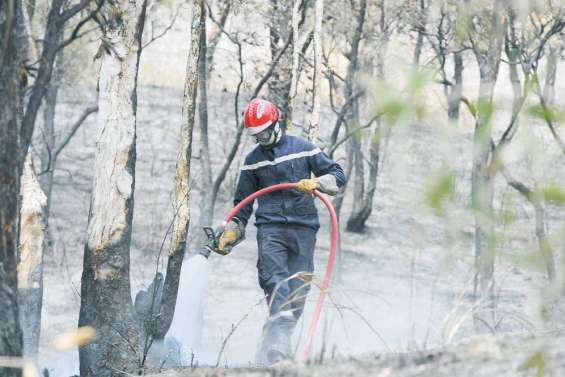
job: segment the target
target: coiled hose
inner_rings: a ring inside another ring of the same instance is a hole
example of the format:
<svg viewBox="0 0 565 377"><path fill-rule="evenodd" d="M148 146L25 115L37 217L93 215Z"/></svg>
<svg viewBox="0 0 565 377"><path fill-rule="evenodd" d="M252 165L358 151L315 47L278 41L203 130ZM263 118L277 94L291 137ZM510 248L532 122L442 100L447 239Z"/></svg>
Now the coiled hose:
<svg viewBox="0 0 565 377"><path fill-rule="evenodd" d="M324 277L322 283L320 295L316 305L314 313L309 326L303 356L303 362L309 359L317 326L319 321L322 309L330 282L336 258L339 234L339 230L336 212L330 200L319 191L314 190L314 196L321 200L327 208L330 216L332 231L331 236L330 253ZM257 198L270 192L297 188L297 183L281 183L258 190L244 199L227 214L225 218L226 223L233 219L241 209L251 203Z"/></svg>

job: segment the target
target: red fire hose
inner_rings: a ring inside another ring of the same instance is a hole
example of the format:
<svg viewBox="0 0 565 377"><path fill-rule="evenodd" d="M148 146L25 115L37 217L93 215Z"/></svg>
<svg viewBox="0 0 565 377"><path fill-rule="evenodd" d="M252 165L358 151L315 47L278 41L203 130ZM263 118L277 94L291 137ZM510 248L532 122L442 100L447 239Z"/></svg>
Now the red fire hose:
<svg viewBox="0 0 565 377"><path fill-rule="evenodd" d="M322 308L330 281L336 257L339 233L337 218L334 207L329 199L318 191L316 189L313 194L324 203L330 215L332 230L331 238L330 253L325 273L322 284L321 291L312 319L310 323L303 355L304 362L309 359L314 337L321 313ZM229 212L225 218L226 223L230 221L242 208L251 203L257 198L265 194L286 189L296 189L297 183L280 183L257 191L243 200Z"/></svg>

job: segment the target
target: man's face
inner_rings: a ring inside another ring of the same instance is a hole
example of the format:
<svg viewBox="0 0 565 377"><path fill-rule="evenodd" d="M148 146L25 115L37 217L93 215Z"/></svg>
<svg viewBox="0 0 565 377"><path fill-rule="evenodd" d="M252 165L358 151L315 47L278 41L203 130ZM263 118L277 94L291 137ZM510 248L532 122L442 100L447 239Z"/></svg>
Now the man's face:
<svg viewBox="0 0 565 377"><path fill-rule="evenodd" d="M254 135L256 142L260 144L261 145L268 145L271 143L271 139L273 135L273 127L268 127L268 128L255 135Z"/></svg>

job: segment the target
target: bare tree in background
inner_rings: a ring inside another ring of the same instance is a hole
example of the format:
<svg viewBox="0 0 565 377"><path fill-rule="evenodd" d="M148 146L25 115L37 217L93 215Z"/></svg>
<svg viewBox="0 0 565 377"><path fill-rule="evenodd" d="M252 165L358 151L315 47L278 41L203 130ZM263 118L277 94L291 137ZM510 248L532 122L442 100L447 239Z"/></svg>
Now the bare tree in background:
<svg viewBox="0 0 565 377"><path fill-rule="evenodd" d="M271 79L268 83L269 93L269 98L281 111L283 115L288 114L289 110L290 89L291 83L292 59L292 51L284 46L292 37L292 18L293 0L269 0L270 8L269 12L271 19L269 25L271 58L273 59L279 55L281 51L284 51L275 68Z"/></svg>
<svg viewBox="0 0 565 377"><path fill-rule="evenodd" d="M420 59L424 43L424 38L426 31L426 27L428 20L428 15L430 4L430 0L419 0L418 3L419 7L415 18L414 27L417 32L417 36L414 50L413 59L413 64L417 67L420 63Z"/></svg>
<svg viewBox="0 0 565 377"><path fill-rule="evenodd" d="M315 15L314 40L314 72L313 87L312 110L308 131L308 140L316 144L318 133L319 133L320 123L321 90L322 62L322 25L324 1L322 0L315 0ZM298 74L297 70L294 74Z"/></svg>
<svg viewBox="0 0 565 377"><path fill-rule="evenodd" d="M23 343L18 310L17 261L18 245L18 223L19 219L18 210L21 165L16 157L21 154L21 146L18 132L21 126L22 103L25 80L20 73L26 52L26 43L23 31L21 2L16 0L0 1L0 160L0 227L0 355L17 357L22 355ZM0 374L7 377L16 376L21 376L21 370L0 367Z"/></svg>
<svg viewBox="0 0 565 377"><path fill-rule="evenodd" d="M372 213L374 196L376 191L377 180L379 169L381 133L381 120L379 114L372 116L366 125L361 125L358 120L353 123L354 127L358 127L359 131L354 134L351 140L355 140L356 144L352 145L354 170L354 182L353 194L356 199L353 204L353 208L347 221L346 230L359 233L364 231L367 221ZM388 46L395 23L398 19L400 12L396 9L388 9L386 0L382 0L377 4L379 17L376 23L374 41L375 45L374 74L380 80L385 80L385 62ZM370 128L368 139L369 158L364 158L362 150L362 137L364 128ZM368 177L365 176L365 163L368 168Z"/></svg>
<svg viewBox="0 0 565 377"><path fill-rule="evenodd" d="M463 73L464 67L463 54L466 49L462 44L461 38L458 34L457 15L457 7L454 2L445 2L440 4L436 15L430 17L428 30L424 33L429 44L431 46L437 61L437 71L447 103L447 112L449 120L453 122L457 122L459 118L459 111L463 90ZM453 74L450 79L448 72L448 63L450 55L453 61ZM463 24L464 20L458 20Z"/></svg>
<svg viewBox="0 0 565 377"><path fill-rule="evenodd" d="M25 29L28 34L30 48L27 57L28 64L26 68L35 78L29 88L29 98L27 102L20 132L23 147L30 145L38 115L42 105L44 109L43 128L35 132L37 139L41 140L39 147L42 173L40 177L43 191L48 195L42 220L48 225L54 168L57 157L68 141L66 138L62 145L56 146L54 123L55 109L60 81L63 74L63 48L69 45L80 37L79 32L96 14L104 0L86 0L75 2L69 2L61 0L55 0L50 3L44 30L42 36L29 34L33 29L33 18L35 5L26 8ZM42 304L42 274L38 273L34 283L38 289L31 289L27 287L20 292L20 303L22 305L25 354L32 356L37 353L39 340ZM42 240L35 242L43 247L50 245L48 226L46 230L47 240L43 241L44 233L39 234L32 232L27 234L37 234ZM66 27L78 18L68 39L64 40ZM42 249L38 260L41 265L36 268L41 272L44 252ZM89 5L94 5L83 18L81 14L84 10L89 9ZM23 232L25 224L20 224ZM56 60L57 68L53 74ZM24 155L20 154L18 158L22 159ZM42 42L36 44L36 39ZM28 281L24 277L22 281Z"/></svg>
<svg viewBox="0 0 565 377"><path fill-rule="evenodd" d="M487 314L475 313L476 326L481 326L486 323L494 327L494 267L495 247L494 243L493 182L488 171L489 162L491 157L491 143L493 100L494 86L497 80L504 38L505 18L503 0L494 0L490 10L481 14L472 14L467 25L469 38L479 67L480 79L479 93L474 138L474 145L472 175L472 203L475 219L475 233L474 237L475 255L475 267L476 271L474 287L475 300L479 301Z"/></svg>
<svg viewBox="0 0 565 377"><path fill-rule="evenodd" d="M530 12L529 17L522 19L518 22L517 11L510 3L508 7L508 24L505 42L505 49L509 66L510 76L514 96L510 124L503 134L499 143L493 146L493 156L489 171L496 172L495 166L500 165L500 170L510 186L519 192L533 206L535 219L535 233L538 240L539 249L550 281L554 280L556 275L553 248L546 231L546 213L544 200L537 192L538 183L534 182L532 189L525 183L516 179L505 166L500 156L504 147L511 141L519 126L519 117L532 90L539 97L544 120L547 124L546 112L552 112L546 101L546 96L552 96L552 88L556 67L555 56L551 56L560 46L559 36L565 26L563 10L559 7L553 8L550 4L543 8ZM538 69L544 54L549 49L548 61L546 69L546 81L543 93L538 76ZM521 67L523 82L520 76L519 67Z"/></svg>
<svg viewBox="0 0 565 377"><path fill-rule="evenodd" d="M355 26L349 49L345 54L349 62L347 68L347 73L344 85L344 98L346 102L350 100L349 108L342 116L337 119L339 123L334 126L334 130L332 136L332 141L336 141L342 124L344 124L346 131L351 131L358 127L359 119L359 97L354 95L357 90L357 75L359 67L359 53L360 43L363 36L363 28L366 20L367 0L360 0L357 5L355 19ZM347 182L348 182L354 167L357 166L357 170L362 169L363 161L360 161L361 167L356 162L356 157L361 158L360 135L355 133L346 144L348 160L346 171ZM343 202L344 194L337 196L334 202L336 212L339 216ZM346 183L346 185L343 190L347 189L350 183ZM361 174L364 172L357 172Z"/></svg>

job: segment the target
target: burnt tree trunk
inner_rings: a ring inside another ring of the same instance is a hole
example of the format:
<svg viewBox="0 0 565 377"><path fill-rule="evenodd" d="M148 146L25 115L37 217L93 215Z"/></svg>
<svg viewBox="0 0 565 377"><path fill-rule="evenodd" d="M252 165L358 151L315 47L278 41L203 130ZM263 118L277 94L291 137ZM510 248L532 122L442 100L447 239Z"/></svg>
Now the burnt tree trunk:
<svg viewBox="0 0 565 377"><path fill-rule="evenodd" d="M53 0L47 18L47 23L43 39L42 48L39 67L37 69L37 75L32 87L31 93L27 103L20 131L21 145L19 158L23 162L27 153L27 149L30 145L37 116L42 102L47 92L52 76L55 59L59 51L60 42L63 38L66 23L86 7L89 2L83 1L63 10L66 0Z"/></svg>
<svg viewBox="0 0 565 377"><path fill-rule="evenodd" d="M190 196L190 189L189 184L191 155L192 151L192 136L194 125L198 80L205 78L198 74L199 60L204 58L205 49L200 49L200 44L204 42L205 36L204 29L206 20L204 0L197 0L193 6L191 29L191 47L189 51L186 69L182 114L182 140L179 157L176 168L175 187L173 202L173 207L175 212L172 230L172 237L168 253L167 271L164 283L161 308L158 320L153 330L153 338L158 339L164 338L172 322L177 298L180 275L187 239L190 216L189 206Z"/></svg>
<svg viewBox="0 0 565 377"><path fill-rule="evenodd" d="M359 47L363 34L363 28L366 18L367 0L361 0L359 6L356 18L356 23L351 45L349 56L349 61L345 83L344 96L345 99L352 98L357 86L356 80L357 72L359 68ZM346 170L347 178L347 183L352 171L354 171L355 177L354 190L356 195L363 192L364 188L364 174L360 140L360 134L355 134L349 140L346 145L348 158ZM359 127L359 98L355 97L351 104L351 110L346 114L344 123L349 127L348 132ZM339 217L343 201L345 195L339 195L334 201L336 212ZM342 189L343 194L349 185L349 182Z"/></svg>
<svg viewBox="0 0 565 377"><path fill-rule="evenodd" d="M453 83L448 100L448 116L449 120L453 122L457 122L459 118L459 114L460 106L463 90L463 72L464 68L463 59L463 53L459 51L453 53L454 72L453 75Z"/></svg>
<svg viewBox="0 0 565 377"><path fill-rule="evenodd" d="M270 0L271 9L270 34L270 47L272 60L285 48L285 42L291 37L292 29L291 23L292 15L292 0ZM284 117L288 114L289 110L292 63L292 52L286 49L280 58L274 69L272 76L268 83L269 95L269 100L277 105ZM286 121L281 121L282 127L286 126Z"/></svg>
<svg viewBox="0 0 565 377"><path fill-rule="evenodd" d="M429 3L427 6L425 0L419 0L419 12L418 12L416 28L418 30L416 42L413 57L413 64L417 67L420 63L420 59L422 51L424 39L424 35L426 31L426 26L428 17L428 13Z"/></svg>
<svg viewBox="0 0 565 377"><path fill-rule="evenodd" d="M357 166L364 164L361 152L357 152L355 163L356 168L354 196L358 199L354 201L353 209L347 222L347 230L352 232L359 233L363 232L366 226L366 222L372 213L373 202L376 189L380 156L380 140L381 120L377 119L371 131L369 145L369 159L368 163L369 171L367 185L365 185L364 176L364 170L357 170ZM389 35L387 33L385 25L386 18L384 1L380 2L380 17L379 22L382 40L378 41L376 63L376 74L380 79L384 80L385 76L385 59L388 46Z"/></svg>
<svg viewBox="0 0 565 377"><path fill-rule="evenodd" d="M19 132L22 107L23 86L20 68L25 56L25 39L21 24L21 1L9 0L0 2L0 163L0 301L0 355L17 357L22 355L23 343L19 320L17 271L19 186L20 165L17 158L20 154ZM8 377L15 376L21 376L21 370L0 367L0 375Z"/></svg>
<svg viewBox="0 0 565 377"><path fill-rule="evenodd" d="M127 373L138 374L144 352L141 348L142 326L136 315L131 299L129 274L130 264L129 254L134 203L136 143L137 78L147 0L128 1L111 4L106 3L102 10L107 21L103 26L104 50L102 54L99 78L99 104L97 147L95 155L95 170L89 214L81 288L81 304L79 316L79 327L90 326L96 328L97 336L93 342L79 349L80 369L81 376L110 376Z"/></svg>
<svg viewBox="0 0 565 377"><path fill-rule="evenodd" d="M212 208L210 195L213 183L209 141L208 107L207 100L207 52L206 29L205 21L201 24L200 47L198 63L198 111L199 117L200 139L201 178L200 182L201 186L200 220L199 223L203 226L211 226L213 221L212 216ZM204 8L202 17L206 18L206 8Z"/></svg>

